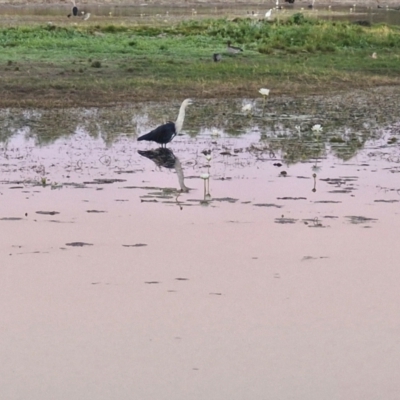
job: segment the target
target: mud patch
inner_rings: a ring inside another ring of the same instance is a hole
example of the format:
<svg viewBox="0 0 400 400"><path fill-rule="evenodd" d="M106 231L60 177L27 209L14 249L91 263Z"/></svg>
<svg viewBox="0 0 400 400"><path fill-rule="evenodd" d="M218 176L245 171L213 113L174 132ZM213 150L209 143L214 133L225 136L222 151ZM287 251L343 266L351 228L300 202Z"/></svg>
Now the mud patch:
<svg viewBox="0 0 400 400"><path fill-rule="evenodd" d="M278 205L273 203L256 203L252 205L255 205L253 206L260 207L266 207L279 208L283 208L283 206L282 205Z"/></svg>
<svg viewBox="0 0 400 400"><path fill-rule="evenodd" d="M280 224L294 224L298 221L297 219L281 217L282 218L275 218L274 222Z"/></svg>
<svg viewBox="0 0 400 400"><path fill-rule="evenodd" d="M378 221L378 220L374 218L370 218L361 216L347 216L345 217L350 220L348 221L353 224L357 224L374 223Z"/></svg>
<svg viewBox="0 0 400 400"><path fill-rule="evenodd" d="M72 242L70 243L66 243L66 246L79 247L88 246L92 246L94 245L90 243L80 242Z"/></svg>

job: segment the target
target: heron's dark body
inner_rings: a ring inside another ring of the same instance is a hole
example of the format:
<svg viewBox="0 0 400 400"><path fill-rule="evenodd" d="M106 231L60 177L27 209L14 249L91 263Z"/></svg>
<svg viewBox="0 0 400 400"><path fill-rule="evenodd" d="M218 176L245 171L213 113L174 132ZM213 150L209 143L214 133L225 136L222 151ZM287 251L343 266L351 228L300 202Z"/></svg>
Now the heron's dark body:
<svg viewBox="0 0 400 400"><path fill-rule="evenodd" d="M139 137L137 140L140 141L144 140L149 141L153 141L162 145L165 145L171 141L174 137L176 133L175 123L171 122L167 122L166 124L160 126L148 133Z"/></svg>

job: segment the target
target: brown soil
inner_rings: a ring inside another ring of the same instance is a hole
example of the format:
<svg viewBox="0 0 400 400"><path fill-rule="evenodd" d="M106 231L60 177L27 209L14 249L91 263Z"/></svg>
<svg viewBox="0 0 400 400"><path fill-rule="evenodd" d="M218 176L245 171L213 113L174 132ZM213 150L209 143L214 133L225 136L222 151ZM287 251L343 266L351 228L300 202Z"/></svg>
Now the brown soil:
<svg viewBox="0 0 400 400"><path fill-rule="evenodd" d="M86 107L105 107L119 104L158 100L163 101L173 100L182 96L200 99L222 99L245 98L254 98L260 86L259 84L220 87L200 87L192 85L168 90L164 88L149 88L110 90L105 89L94 89L86 90L57 88L37 89L21 86L2 87L0 91L0 107L29 107L52 108L81 106ZM311 85L307 87L299 83L292 84L272 85L271 88L275 95L284 95L299 96L321 94L326 94L326 85L321 86ZM377 81L375 85L351 84L344 82L338 83L330 93L350 92L355 89L364 89L394 85Z"/></svg>

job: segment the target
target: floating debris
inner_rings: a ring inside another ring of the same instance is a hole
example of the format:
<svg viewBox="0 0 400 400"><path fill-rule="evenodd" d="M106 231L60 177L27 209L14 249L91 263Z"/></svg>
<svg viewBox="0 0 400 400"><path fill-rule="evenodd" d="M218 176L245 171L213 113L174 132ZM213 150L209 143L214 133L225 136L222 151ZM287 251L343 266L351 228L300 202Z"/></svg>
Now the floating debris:
<svg viewBox="0 0 400 400"><path fill-rule="evenodd" d="M234 203L238 201L238 199L227 197L223 197L225 198L213 198L214 201L225 202Z"/></svg>
<svg viewBox="0 0 400 400"><path fill-rule="evenodd" d="M282 208L283 206L271 203L257 203L253 204L254 206L261 207L269 207Z"/></svg>
<svg viewBox="0 0 400 400"><path fill-rule="evenodd" d="M275 219L275 223L284 224L293 224L297 222L297 220L292 218L287 218L281 217L283 218L277 218Z"/></svg>
<svg viewBox="0 0 400 400"><path fill-rule="evenodd" d="M330 204L342 203L342 201L325 200L320 200L322 201L314 201L314 203Z"/></svg>
<svg viewBox="0 0 400 400"><path fill-rule="evenodd" d="M324 256L317 257L309 256L304 256L301 261L315 260L322 259L327 259L330 257Z"/></svg>
<svg viewBox="0 0 400 400"><path fill-rule="evenodd" d="M278 200L307 200L307 198L303 197L277 197Z"/></svg>
<svg viewBox="0 0 400 400"><path fill-rule="evenodd" d="M374 222L378 221L378 220L374 218L370 218L361 216L346 216L346 218L350 219L350 222L354 224L363 224L369 222Z"/></svg>
<svg viewBox="0 0 400 400"><path fill-rule="evenodd" d="M120 182L126 182L126 180L122 179L107 179L103 178L105 179L94 179L93 181L89 181L83 182L85 185L90 184L110 184Z"/></svg>
<svg viewBox="0 0 400 400"><path fill-rule="evenodd" d="M73 242L69 243L66 243L67 246L78 247L89 246L93 246L93 244L82 242Z"/></svg>

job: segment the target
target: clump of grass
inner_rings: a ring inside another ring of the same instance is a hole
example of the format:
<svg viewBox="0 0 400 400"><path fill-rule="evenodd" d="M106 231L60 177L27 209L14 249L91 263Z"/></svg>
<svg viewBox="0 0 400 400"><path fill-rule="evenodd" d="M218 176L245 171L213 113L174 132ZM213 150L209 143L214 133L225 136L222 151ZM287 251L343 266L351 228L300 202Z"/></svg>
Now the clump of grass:
<svg viewBox="0 0 400 400"><path fill-rule="evenodd" d="M345 140L339 136L335 136L331 138L330 138L329 142L332 143L345 143Z"/></svg>
<svg viewBox="0 0 400 400"><path fill-rule="evenodd" d="M103 32L110 33L119 33L126 32L130 29L128 27L120 25L121 26L112 25L108 25L104 27L98 26L97 30L98 29Z"/></svg>
<svg viewBox="0 0 400 400"><path fill-rule="evenodd" d="M285 21L279 21L271 23L263 20L257 21L239 18L232 21L226 19L185 21L169 27L161 26L138 26L110 25L90 27L61 27L52 25L29 27L6 28L0 29L0 47L29 47L35 49L69 48L73 46L85 46L90 49L102 46L113 47L119 52L126 53L139 46L135 37L159 37L161 33L167 38L159 38L164 41L160 46L166 46L165 41L170 40L176 41L178 36L197 41L196 46L213 42L219 42L224 43L228 40L251 49L258 50L263 54L267 54L273 49L295 53L305 50L326 53L350 49L355 50L375 48L384 49L391 49L395 47L400 47L400 31L386 25L376 25L369 27L359 25L348 22L333 22L320 20L313 18L307 18L300 12ZM110 34L105 36L93 38L93 31Z"/></svg>
<svg viewBox="0 0 400 400"><path fill-rule="evenodd" d="M309 23L310 20L306 19L304 15L305 14L300 13L296 13L287 21L290 23L292 23L298 25L303 25L307 23Z"/></svg>
<svg viewBox="0 0 400 400"><path fill-rule="evenodd" d="M314 47L310 46L312 47L313 51L319 51L325 53L333 52L337 50L336 49L335 46L329 43L319 43Z"/></svg>
<svg viewBox="0 0 400 400"><path fill-rule="evenodd" d="M257 50L258 50L259 53L264 54L271 54L273 53L273 49L268 45L267 44L263 44L259 46Z"/></svg>

